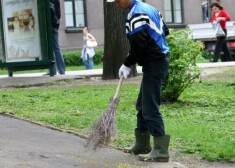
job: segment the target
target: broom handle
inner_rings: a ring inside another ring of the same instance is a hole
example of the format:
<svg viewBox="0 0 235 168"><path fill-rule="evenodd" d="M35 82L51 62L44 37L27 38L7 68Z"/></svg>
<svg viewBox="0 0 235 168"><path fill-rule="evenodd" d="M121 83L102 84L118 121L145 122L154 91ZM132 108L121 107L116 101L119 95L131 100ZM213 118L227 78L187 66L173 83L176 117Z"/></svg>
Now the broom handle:
<svg viewBox="0 0 235 168"><path fill-rule="evenodd" d="M115 94L113 98L113 99L117 98L120 91L120 88L124 78L124 76L122 75L119 80L118 86L117 86Z"/></svg>

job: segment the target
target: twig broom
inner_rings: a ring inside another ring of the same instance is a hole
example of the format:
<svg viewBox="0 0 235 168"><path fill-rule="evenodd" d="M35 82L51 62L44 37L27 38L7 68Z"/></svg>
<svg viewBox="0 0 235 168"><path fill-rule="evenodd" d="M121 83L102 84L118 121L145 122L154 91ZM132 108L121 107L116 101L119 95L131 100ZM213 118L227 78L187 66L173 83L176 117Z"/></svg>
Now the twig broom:
<svg viewBox="0 0 235 168"><path fill-rule="evenodd" d="M116 109L118 105L119 101L119 94L121 85L123 80L123 76L122 75L117 86L115 94L113 98L111 98L109 105L107 109L97 121L92 125L91 129L91 133L89 137L88 138L87 146L91 147L94 150L101 147L103 143L104 144L108 144L110 142L112 135L113 137L116 133Z"/></svg>

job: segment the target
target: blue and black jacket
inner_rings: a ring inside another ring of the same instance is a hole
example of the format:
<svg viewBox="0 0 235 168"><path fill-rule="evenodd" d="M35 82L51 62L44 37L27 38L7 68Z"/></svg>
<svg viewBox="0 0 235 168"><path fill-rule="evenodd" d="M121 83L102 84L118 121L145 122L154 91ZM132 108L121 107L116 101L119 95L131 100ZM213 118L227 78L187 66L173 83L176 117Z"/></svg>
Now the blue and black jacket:
<svg viewBox="0 0 235 168"><path fill-rule="evenodd" d="M126 34L130 44L130 49L129 54L124 63L128 67L137 63L141 66L150 61L161 59L167 56L169 52L169 47L166 42L165 38L164 25L161 15L159 11L153 7L145 3L141 2L137 0L133 0L128 13L126 23Z"/></svg>

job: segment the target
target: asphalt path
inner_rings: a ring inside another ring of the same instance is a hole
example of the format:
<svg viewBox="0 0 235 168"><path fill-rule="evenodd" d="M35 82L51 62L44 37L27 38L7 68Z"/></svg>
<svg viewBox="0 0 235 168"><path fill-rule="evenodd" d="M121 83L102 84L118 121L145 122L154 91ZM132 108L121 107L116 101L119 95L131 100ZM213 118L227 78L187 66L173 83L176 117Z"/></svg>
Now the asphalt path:
<svg viewBox="0 0 235 168"><path fill-rule="evenodd" d="M179 163L174 162L162 163L154 163L142 162L138 160L137 156L127 154L122 151L109 146L105 146L100 149L95 151L85 146L87 141L85 138L69 133L58 130L51 129L47 127L32 123L24 120L2 115L0 115L0 167L3 168L179 168L184 166Z"/></svg>

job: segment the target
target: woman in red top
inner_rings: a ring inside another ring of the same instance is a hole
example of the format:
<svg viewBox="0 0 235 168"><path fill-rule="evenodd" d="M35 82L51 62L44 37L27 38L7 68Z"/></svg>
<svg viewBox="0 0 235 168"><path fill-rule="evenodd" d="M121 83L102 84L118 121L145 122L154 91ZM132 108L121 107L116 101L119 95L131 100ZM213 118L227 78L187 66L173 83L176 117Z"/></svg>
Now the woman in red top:
<svg viewBox="0 0 235 168"><path fill-rule="evenodd" d="M232 58L230 52L226 43L226 38L227 34L226 23L228 21L230 21L230 17L228 13L224 10L223 6L222 6L217 2L213 2L210 7L213 13L211 21L212 23L216 22L216 21L220 23L221 27L223 30L225 34L225 36L223 36L217 37L216 48L215 46L214 56L211 62L217 62L219 58L221 50L221 48L224 54L221 58L222 61L232 61Z"/></svg>

